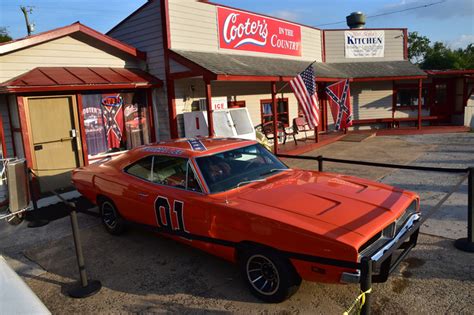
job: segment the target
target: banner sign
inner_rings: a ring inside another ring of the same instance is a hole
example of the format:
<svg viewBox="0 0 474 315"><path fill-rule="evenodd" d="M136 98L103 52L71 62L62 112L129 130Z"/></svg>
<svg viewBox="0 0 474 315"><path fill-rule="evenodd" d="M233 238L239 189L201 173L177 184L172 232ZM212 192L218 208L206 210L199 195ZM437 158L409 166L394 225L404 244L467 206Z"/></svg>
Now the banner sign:
<svg viewBox="0 0 474 315"><path fill-rule="evenodd" d="M345 31L344 37L345 43L345 58L365 58L384 57L384 30L357 30L355 31Z"/></svg>
<svg viewBox="0 0 474 315"><path fill-rule="evenodd" d="M249 51L296 56L301 56L301 30L300 26L263 16L221 7L217 7L218 19L219 47L222 49L227 49Z"/></svg>

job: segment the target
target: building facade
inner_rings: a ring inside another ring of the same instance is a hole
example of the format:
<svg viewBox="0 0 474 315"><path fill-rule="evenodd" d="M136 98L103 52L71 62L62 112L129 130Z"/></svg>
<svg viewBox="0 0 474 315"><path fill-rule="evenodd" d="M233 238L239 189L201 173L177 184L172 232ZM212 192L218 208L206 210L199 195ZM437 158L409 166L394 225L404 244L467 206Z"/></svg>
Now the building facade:
<svg viewBox="0 0 474 315"><path fill-rule="evenodd" d="M128 149L155 140L152 100L152 89L161 86L161 81L145 72L146 64L146 54L126 44L104 35L79 23L0 45L0 118L2 156L25 158L42 192L69 185L71 170L100 158L105 154Z"/></svg>
<svg viewBox="0 0 474 315"><path fill-rule="evenodd" d="M408 61L407 42L407 29L349 29L323 30L267 16L204 1L182 0L157 0L148 2L108 32L109 35L147 52L148 71L165 82L165 88L156 93L158 123L158 138L185 137L182 115L197 108L197 104L209 98L209 109L212 97L227 98L229 107L247 107L255 126L272 120L272 83L276 89L278 120L289 126L300 113L297 101L287 84L289 80L313 62L322 109L323 123L319 126L320 131L332 130L333 120L327 106L328 101L324 92L325 86L342 79L349 78L354 116L354 129L456 122L463 115L467 97L458 98L451 91L453 83L444 83L414 66ZM454 89L467 90L465 77L458 77ZM442 97L446 100L435 100Z"/></svg>

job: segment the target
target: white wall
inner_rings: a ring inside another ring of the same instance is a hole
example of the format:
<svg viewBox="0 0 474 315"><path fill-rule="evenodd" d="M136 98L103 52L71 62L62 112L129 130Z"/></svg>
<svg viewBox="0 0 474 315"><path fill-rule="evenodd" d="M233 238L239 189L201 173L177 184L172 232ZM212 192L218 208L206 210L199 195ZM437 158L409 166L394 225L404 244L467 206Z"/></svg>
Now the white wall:
<svg viewBox="0 0 474 315"><path fill-rule="evenodd" d="M94 47L84 42L70 36L66 36L52 41L48 42L0 56L0 82L4 82L38 67L116 67L141 68L140 62L131 57L128 59L121 58L105 51Z"/></svg>
<svg viewBox="0 0 474 315"><path fill-rule="evenodd" d="M170 28L171 48L176 49L209 52L221 52L231 54L253 55L271 57L278 57L290 59L314 60L321 61L321 30L315 29L301 25L302 56L300 57L244 51L223 49L219 49L219 44L217 20L217 6L212 4L208 4L191 0L169 0L169 10Z"/></svg>

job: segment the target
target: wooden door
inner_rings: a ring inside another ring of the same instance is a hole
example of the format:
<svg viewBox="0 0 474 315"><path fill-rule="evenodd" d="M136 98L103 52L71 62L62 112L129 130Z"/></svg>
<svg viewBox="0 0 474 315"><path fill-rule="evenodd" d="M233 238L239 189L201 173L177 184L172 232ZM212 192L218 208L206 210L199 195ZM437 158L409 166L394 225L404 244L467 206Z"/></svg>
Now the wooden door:
<svg viewBox="0 0 474 315"><path fill-rule="evenodd" d="M454 88L454 81L450 79L434 79L433 81L432 92L431 115L436 116L446 116L446 118L452 115L455 109Z"/></svg>
<svg viewBox="0 0 474 315"><path fill-rule="evenodd" d="M77 111L73 96L59 96L57 97L29 98L27 111L29 120L29 128L30 134L33 170L38 177L40 186L41 192L45 192L60 188L63 188L70 185L71 177L71 170L82 165L81 143L79 137L80 133L77 118Z"/></svg>

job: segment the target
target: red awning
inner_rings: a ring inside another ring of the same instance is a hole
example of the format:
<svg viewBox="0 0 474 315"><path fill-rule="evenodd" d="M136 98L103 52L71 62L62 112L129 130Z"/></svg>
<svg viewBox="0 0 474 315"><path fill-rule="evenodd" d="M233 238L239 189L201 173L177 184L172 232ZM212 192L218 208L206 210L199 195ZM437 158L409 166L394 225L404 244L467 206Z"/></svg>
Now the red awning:
<svg viewBox="0 0 474 315"><path fill-rule="evenodd" d="M162 85L162 81L142 70L138 69L90 67L39 67L6 82L0 84L0 93L33 92L64 91L89 90L102 90L158 87Z"/></svg>

